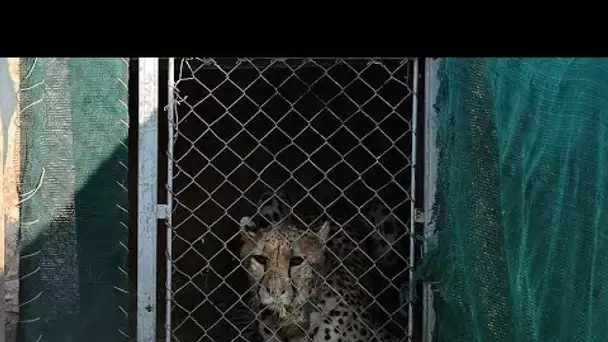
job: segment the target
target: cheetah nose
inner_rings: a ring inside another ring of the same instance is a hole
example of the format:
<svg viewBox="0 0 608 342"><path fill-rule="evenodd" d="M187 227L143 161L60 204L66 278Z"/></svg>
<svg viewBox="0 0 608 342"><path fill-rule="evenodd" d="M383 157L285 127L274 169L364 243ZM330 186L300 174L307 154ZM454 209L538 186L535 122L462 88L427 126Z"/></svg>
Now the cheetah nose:
<svg viewBox="0 0 608 342"><path fill-rule="evenodd" d="M271 293L276 296L281 296L279 297L286 296L288 294L288 290L286 289L282 289L280 290L276 290L272 292Z"/></svg>

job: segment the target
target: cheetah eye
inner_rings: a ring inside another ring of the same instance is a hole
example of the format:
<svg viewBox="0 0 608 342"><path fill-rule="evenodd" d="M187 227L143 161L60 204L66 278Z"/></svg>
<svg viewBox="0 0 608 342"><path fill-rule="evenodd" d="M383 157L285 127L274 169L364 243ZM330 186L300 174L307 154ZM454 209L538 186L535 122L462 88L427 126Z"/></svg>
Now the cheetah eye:
<svg viewBox="0 0 608 342"><path fill-rule="evenodd" d="M253 255L252 258L257 262L263 265L265 265L267 261L267 257L266 257L262 255Z"/></svg>
<svg viewBox="0 0 608 342"><path fill-rule="evenodd" d="M290 266L297 266L303 263L304 259L301 257L294 257L290 259Z"/></svg>

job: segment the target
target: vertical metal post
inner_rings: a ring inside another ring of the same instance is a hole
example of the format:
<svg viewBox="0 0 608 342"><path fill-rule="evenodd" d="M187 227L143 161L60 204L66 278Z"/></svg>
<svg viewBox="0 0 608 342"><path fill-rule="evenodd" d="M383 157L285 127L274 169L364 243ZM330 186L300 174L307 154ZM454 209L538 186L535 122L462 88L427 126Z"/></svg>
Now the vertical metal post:
<svg viewBox="0 0 608 342"><path fill-rule="evenodd" d="M410 245L409 262L410 266L409 271L409 279L413 281L414 277L413 265L415 265L415 245L416 241L414 233L415 232L416 216L416 205L415 201L416 195L416 177L417 143L418 92L418 83L419 71L418 58L415 58L413 68L413 82L412 89L413 93L412 106L412 154L411 161L412 165L411 176L411 188L410 195L411 199L410 216ZM408 333L411 339L414 329L414 316L413 305L410 301L408 305Z"/></svg>
<svg viewBox="0 0 608 342"><path fill-rule="evenodd" d="M437 129L436 122L437 114L434 108L434 104L436 99L439 85L437 75L439 64L439 59L426 58L425 65L425 164L425 180L424 211L425 215L424 222L424 252L425 254L435 247L435 228L432 219L433 212L432 212L436 190L437 168L438 156L436 144L436 135ZM434 333L435 321L435 313L433 307L433 296L434 294L432 284L425 282L423 285L423 342L432 342Z"/></svg>
<svg viewBox="0 0 608 342"><path fill-rule="evenodd" d="M156 342L156 305L157 213L158 129L158 58L139 58L139 82L138 127L139 131L138 142L138 208L137 293L137 342Z"/></svg>
<svg viewBox="0 0 608 342"><path fill-rule="evenodd" d="M172 221L171 222L172 207L173 155L173 149L175 106L175 98L174 89L175 85L174 64L174 58L169 58L168 63L168 123L167 156L167 185L166 224L166 299L165 326L165 342L171 342L171 335L172 331L171 327L172 289Z"/></svg>

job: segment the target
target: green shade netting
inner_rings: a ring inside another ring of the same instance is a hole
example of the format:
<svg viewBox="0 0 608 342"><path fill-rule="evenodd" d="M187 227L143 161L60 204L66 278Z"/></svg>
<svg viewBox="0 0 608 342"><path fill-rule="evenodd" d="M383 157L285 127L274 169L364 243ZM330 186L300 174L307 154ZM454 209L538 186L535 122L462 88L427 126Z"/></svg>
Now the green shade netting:
<svg viewBox="0 0 608 342"><path fill-rule="evenodd" d="M126 341L129 333L128 315L129 310L128 251L127 145L128 129L128 62L119 58L22 58L20 94L23 169L21 177L20 306L19 341L26 342L50 341L65 342Z"/></svg>
<svg viewBox="0 0 608 342"><path fill-rule="evenodd" d="M439 281L439 292L434 296L437 321L435 341L491 341L608 341L608 133L608 59L518 59L467 59L447 58L442 60L438 78L440 86L436 104L438 111L438 176L434 218L438 233L438 247L428 257L425 269L428 279Z"/></svg>

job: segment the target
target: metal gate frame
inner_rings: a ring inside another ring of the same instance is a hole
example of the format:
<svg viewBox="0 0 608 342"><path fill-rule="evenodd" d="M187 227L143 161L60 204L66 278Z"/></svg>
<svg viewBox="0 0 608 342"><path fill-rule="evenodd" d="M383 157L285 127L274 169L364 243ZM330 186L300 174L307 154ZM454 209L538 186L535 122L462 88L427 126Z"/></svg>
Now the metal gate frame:
<svg viewBox="0 0 608 342"><path fill-rule="evenodd" d="M423 253L425 254L437 245L434 222L432 220L436 187L438 155L436 145L436 134L437 130L436 123L437 114L434 106L437 95L439 84L437 77L437 73L439 68L440 58L425 58L425 81L424 116L425 124L424 133L424 149L425 153L424 160L424 204ZM432 342L435 329L435 312L433 307L434 289L433 284L426 282L423 285L422 342Z"/></svg>
<svg viewBox="0 0 608 342"><path fill-rule="evenodd" d="M158 96L159 82L159 63L158 58L139 58L138 87L139 94L138 109L138 168L137 247L137 276L136 337L138 342L151 342L156 341L156 310L157 244L157 235L159 211L157 198L158 172L158 112L159 100Z"/></svg>
<svg viewBox="0 0 608 342"><path fill-rule="evenodd" d="M153 342L157 340L157 244L158 220L166 220L165 228L167 241L171 241L171 181L167 182L167 204L158 204L158 179L159 85L159 58L139 58L138 87L139 94L138 109L138 153L137 260L136 341L141 342ZM426 238L435 230L430 222L432 204L435 191L436 167L435 126L434 121L436 114L432 106L437 92L437 83L436 76L438 59L425 58L425 97L423 101L425 116L424 160L425 174L423 181L424 201L423 233ZM433 291L430 284L423 284L423 342L431 342L434 323L434 313L432 309ZM174 58L169 58L168 76L168 121L169 131L167 151L171 158L172 154L174 103ZM414 71L412 133L413 144L412 149L412 170L416 169L416 142L418 130L417 119L419 66L418 58L414 63ZM166 263L166 294L165 329L171 329L171 263ZM412 174L411 197L416 195L415 170ZM416 210L414 200L411 204L412 217L411 226L416 223ZM167 164L168 181L172 179L172 164L170 157ZM414 323L411 304L408 325L411 332ZM167 257L171 258L171 243L167 243ZM425 239L424 250L431 248ZM171 335L167 333L166 342L170 341ZM412 255L415 249L411 248Z"/></svg>

